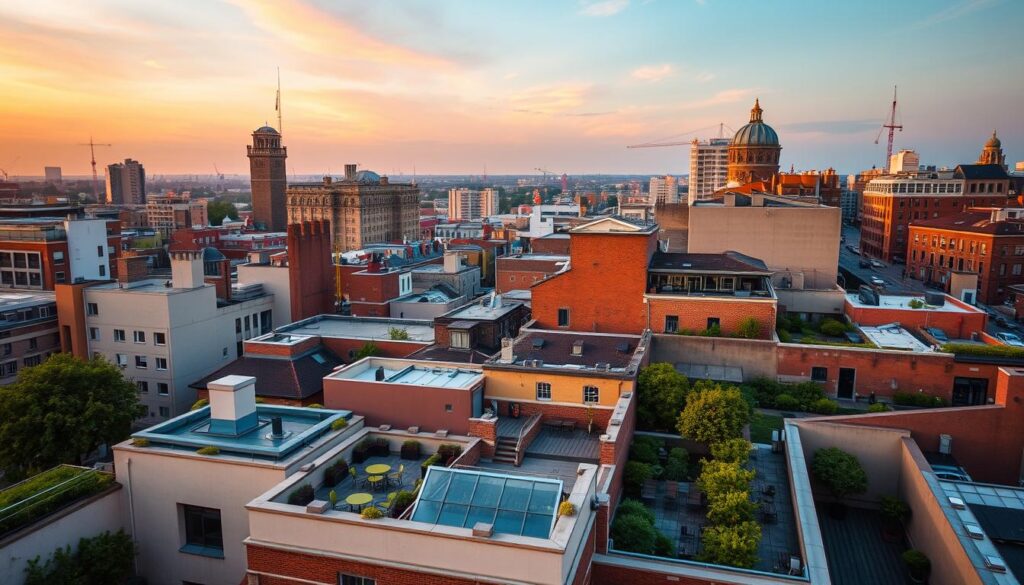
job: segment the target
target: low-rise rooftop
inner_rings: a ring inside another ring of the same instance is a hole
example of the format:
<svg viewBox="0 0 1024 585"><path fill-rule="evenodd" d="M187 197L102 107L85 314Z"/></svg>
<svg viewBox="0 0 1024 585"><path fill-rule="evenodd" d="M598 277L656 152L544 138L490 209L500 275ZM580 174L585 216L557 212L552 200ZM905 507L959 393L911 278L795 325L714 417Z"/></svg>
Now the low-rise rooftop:
<svg viewBox="0 0 1024 585"><path fill-rule="evenodd" d="M631 375L637 371L650 339L644 336L524 329L521 335L513 342L511 361L501 352L486 362L491 367L519 367L564 369L578 371L585 370L599 373L603 372L618 375Z"/></svg>
<svg viewBox="0 0 1024 585"><path fill-rule="evenodd" d="M328 314L322 314L275 329L277 334L283 334L371 340L391 340L390 330L395 329L403 329L408 335L408 341L430 343L434 342L434 330L432 322L428 320L397 319L365 317L350 317Z"/></svg>
<svg viewBox="0 0 1024 585"><path fill-rule="evenodd" d="M457 320L484 321L497 319L520 307L522 302L510 299L504 295L491 294L486 296L475 302L465 305L447 313L442 317Z"/></svg>
<svg viewBox="0 0 1024 585"><path fill-rule="evenodd" d="M848 303L855 308L876 309L906 310L963 313L979 312L981 310L951 302L946 302L941 305L935 305L927 304L924 296L908 295L879 295L879 305L865 304L857 293L847 293L846 298Z"/></svg>
<svg viewBox="0 0 1024 585"><path fill-rule="evenodd" d="M931 348L920 341L897 323L873 327L863 326L859 329L867 339L882 349L898 350L918 352L932 352Z"/></svg>
<svg viewBox="0 0 1024 585"><path fill-rule="evenodd" d="M482 382L483 376L481 370L464 367L460 364L447 364L443 362L423 362L415 360L391 359L370 357L338 370L327 376L334 379L345 379L363 382L376 382L392 384L400 384L429 387L460 388L470 389Z"/></svg>

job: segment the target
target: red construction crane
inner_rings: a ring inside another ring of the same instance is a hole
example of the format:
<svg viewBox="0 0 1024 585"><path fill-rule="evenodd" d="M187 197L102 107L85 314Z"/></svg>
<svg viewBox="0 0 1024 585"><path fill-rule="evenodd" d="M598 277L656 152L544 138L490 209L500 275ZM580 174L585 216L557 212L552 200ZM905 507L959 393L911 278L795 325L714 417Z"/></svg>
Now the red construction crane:
<svg viewBox="0 0 1024 585"><path fill-rule="evenodd" d="M99 202L98 189L98 178L95 155L95 147L98 146L112 147L112 144L106 144L94 143L93 139L90 135L90 139L89 143L79 143L78 146L89 146L90 148L92 173L93 177L93 195L97 202Z"/></svg>
<svg viewBox="0 0 1024 585"><path fill-rule="evenodd" d="M902 131L903 127L897 120L898 113L897 106L897 88L894 84L894 92L890 115L887 121L881 127L874 143L878 144L882 133L885 129L889 130L888 134L887 151L886 158L884 162L883 168L888 169L890 164L893 148L895 130Z"/></svg>

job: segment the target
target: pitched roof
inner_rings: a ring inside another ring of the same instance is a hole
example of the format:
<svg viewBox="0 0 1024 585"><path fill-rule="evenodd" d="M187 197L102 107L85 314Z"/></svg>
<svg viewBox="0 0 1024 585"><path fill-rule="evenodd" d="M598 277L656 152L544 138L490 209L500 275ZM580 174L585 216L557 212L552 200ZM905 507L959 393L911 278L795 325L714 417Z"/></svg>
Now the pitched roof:
<svg viewBox="0 0 1024 585"><path fill-rule="evenodd" d="M746 274L771 275L763 261L735 252L730 251L722 254L700 254L656 252L652 258L649 269L654 270L702 273L713 272L719 272L737 274Z"/></svg>
<svg viewBox="0 0 1024 585"><path fill-rule="evenodd" d="M245 355L189 386L199 389L206 388L208 383L228 375L237 375L256 377L256 395L261 396L295 399L305 399L323 390L323 378L344 362L322 345L311 352L292 360L256 355Z"/></svg>
<svg viewBox="0 0 1024 585"><path fill-rule="evenodd" d="M1007 171L1001 165L995 164L961 164L956 167L956 173L966 179L1007 179L1011 178Z"/></svg>
<svg viewBox="0 0 1024 585"><path fill-rule="evenodd" d="M911 227L920 227L934 229L939 229L995 235L1024 235L1024 222L1016 220L992 221L992 214L988 212L965 212L957 215L926 220L915 221L911 222Z"/></svg>

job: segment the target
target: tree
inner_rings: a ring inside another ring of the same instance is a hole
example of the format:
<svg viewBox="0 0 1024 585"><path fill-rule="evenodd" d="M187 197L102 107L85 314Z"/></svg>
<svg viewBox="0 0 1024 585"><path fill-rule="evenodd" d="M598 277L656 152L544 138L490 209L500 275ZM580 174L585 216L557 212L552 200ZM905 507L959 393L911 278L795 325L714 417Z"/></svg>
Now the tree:
<svg viewBox="0 0 1024 585"><path fill-rule="evenodd" d="M748 491L750 482L754 479L754 471L742 468L739 464L721 461L705 461L701 474L697 481L697 487L706 494L709 500L715 499L721 494L731 492Z"/></svg>
<svg viewBox="0 0 1024 585"><path fill-rule="evenodd" d="M654 472L652 465L636 461L627 461L624 468L623 475L623 483L625 492L632 496L639 496L644 482L654 477Z"/></svg>
<svg viewBox="0 0 1024 585"><path fill-rule="evenodd" d="M12 479L39 472L62 463L81 463L84 457L102 445L118 442L128 437L133 420L146 411L138 402L134 383L124 378L119 368L102 358L94 358L86 361L69 354L58 353L52 356L40 365L22 370L14 383L0 389L0 465Z"/></svg>
<svg viewBox="0 0 1024 585"><path fill-rule="evenodd" d="M233 220L237 220L239 216L235 205L230 201L223 199L215 199L207 203L207 215L211 226L221 226L225 217L229 217Z"/></svg>
<svg viewBox="0 0 1024 585"><path fill-rule="evenodd" d="M404 328L394 327L389 327L389 338L392 340L409 340L409 335L408 330Z"/></svg>
<svg viewBox="0 0 1024 585"><path fill-rule="evenodd" d="M640 426L652 430L667 431L672 429L685 405L690 386L687 378L668 363L654 363L641 370L637 384L637 419Z"/></svg>
<svg viewBox="0 0 1024 585"><path fill-rule="evenodd" d="M133 572L133 558L136 553L134 543L129 535L120 530L116 533L105 532L95 537L80 539L76 550L73 553L69 547L57 549L50 558L40 563L40 557L30 560L26 569L25 585L99 585L123 583Z"/></svg>
<svg viewBox="0 0 1024 585"><path fill-rule="evenodd" d="M617 208L618 206L618 198L616 195L612 195L608 197L607 202L607 207L610 208Z"/></svg>
<svg viewBox="0 0 1024 585"><path fill-rule="evenodd" d="M825 485L836 499L842 501L847 495L863 493L867 490L868 484L867 475L856 457L836 447L831 447L815 451L812 463L812 471L815 478L820 482Z"/></svg>
<svg viewBox="0 0 1024 585"><path fill-rule="evenodd" d="M748 490L724 492L717 494L715 498L709 498L707 516L709 522L716 525L733 525L754 519L755 504L751 500Z"/></svg>
<svg viewBox="0 0 1024 585"><path fill-rule="evenodd" d="M705 530L702 536L703 549L700 555L700 560L711 563L744 568L750 568L754 566L758 559L757 553L762 534L760 525L753 521L747 521L734 525L713 526Z"/></svg>
<svg viewBox="0 0 1024 585"><path fill-rule="evenodd" d="M713 444L741 436L743 428L750 421L750 408L738 388L711 383L698 385L687 399L685 408L678 418L677 429L683 437L709 444Z"/></svg>
<svg viewBox="0 0 1024 585"><path fill-rule="evenodd" d="M738 333L740 337L750 339L760 338L762 326L759 320L754 317L747 317L740 322L738 329Z"/></svg>
<svg viewBox="0 0 1024 585"><path fill-rule="evenodd" d="M367 357L378 355L379 351L378 347L372 342L368 341L363 345L355 355L354 360L357 361Z"/></svg>
<svg viewBox="0 0 1024 585"><path fill-rule="evenodd" d="M611 534L616 550L646 554L653 554L657 539L658 532L647 519L639 515L624 514L618 513L612 525Z"/></svg>
<svg viewBox="0 0 1024 585"><path fill-rule="evenodd" d="M751 443L745 439L741 438L731 439L711 445L711 451L713 458L717 461L736 463L740 465L746 464L749 459L750 453L753 447Z"/></svg>

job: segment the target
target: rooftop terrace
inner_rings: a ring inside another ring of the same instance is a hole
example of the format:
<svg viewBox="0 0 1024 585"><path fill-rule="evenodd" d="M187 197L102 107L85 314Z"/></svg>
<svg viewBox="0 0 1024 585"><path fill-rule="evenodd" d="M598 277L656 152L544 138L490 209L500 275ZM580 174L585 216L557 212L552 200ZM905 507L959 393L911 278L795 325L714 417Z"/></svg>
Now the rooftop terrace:
<svg viewBox="0 0 1024 585"><path fill-rule="evenodd" d="M364 317L348 317L324 314L290 324L276 329L276 333L300 335L372 340L391 340L389 331L393 328L403 329L408 333L409 341L430 343L434 342L434 330L432 322L427 320L396 319Z"/></svg>
<svg viewBox="0 0 1024 585"><path fill-rule="evenodd" d="M92 469L68 465L60 465L6 488L0 492L0 536L6 535L45 517L68 507L75 503L107 489L114 482L111 474Z"/></svg>
<svg viewBox="0 0 1024 585"><path fill-rule="evenodd" d="M885 349L919 352L931 352L931 348L920 341L910 333L897 324L891 324L875 327L862 326L858 329L866 338L879 347Z"/></svg>
<svg viewBox="0 0 1024 585"><path fill-rule="evenodd" d="M981 312L979 309L970 308L949 302L942 305L926 305L924 296L902 295L879 295L879 305L864 304L857 293L846 294L847 303L856 308L877 309L908 310L959 313Z"/></svg>
<svg viewBox="0 0 1024 585"><path fill-rule="evenodd" d="M455 364L420 362L414 360L386 359L370 357L353 364L328 375L329 378L354 380L364 382L374 382L420 386L452 388L473 388L484 379L481 370L465 368Z"/></svg>

